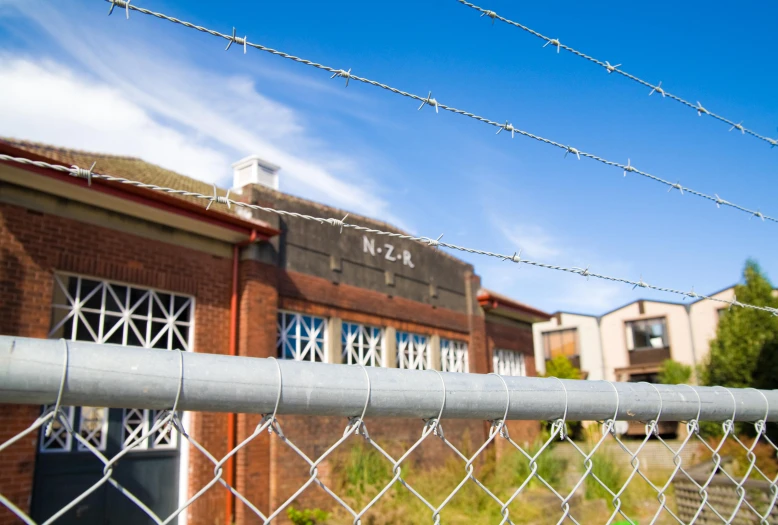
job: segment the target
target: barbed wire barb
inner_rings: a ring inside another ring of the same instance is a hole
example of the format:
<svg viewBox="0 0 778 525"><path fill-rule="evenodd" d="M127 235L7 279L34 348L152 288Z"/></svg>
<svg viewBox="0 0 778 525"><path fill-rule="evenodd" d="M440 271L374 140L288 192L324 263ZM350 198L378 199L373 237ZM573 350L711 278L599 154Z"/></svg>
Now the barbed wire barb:
<svg viewBox="0 0 778 525"><path fill-rule="evenodd" d="M638 84L651 89L650 96L655 91L660 93L662 97L670 99L697 112L700 116L705 113L717 120L741 130L742 134L747 134L752 137L768 143L772 146L778 145L778 139L773 138L762 135L752 130L742 127L742 122L738 124L733 120L705 110L697 101L696 105L676 95L664 91L661 87L661 81L657 87L642 79L619 68L622 64L612 65L607 61L603 61L586 54L569 46L560 43L559 39L549 37L520 23L498 15L493 11L485 9L466 0L456 0L461 4L482 13L482 17L488 14L492 19L492 23L497 19L504 23L515 27L545 41L543 47L550 45L556 46L558 52L563 49L578 57L605 68L610 73L616 73Z"/></svg>
<svg viewBox="0 0 778 525"><path fill-rule="evenodd" d="M345 77L347 81L352 80L373 86L410 99L423 103L431 97L431 93L426 97L408 92L377 81L352 74L350 69L346 71L328 66L259 44L243 40L243 45L301 64L331 73L333 79L337 76ZM460 109L436 101L436 111L439 109L457 114L497 128L497 135L503 130L510 131L512 139L517 134L563 150L568 150L571 146L518 129L507 121L503 123ZM145 14L229 41L235 40L240 42L240 38L200 26L157 12L153 11L119 0L105 0L105 1ZM672 182L652 174L604 158L578 149L579 155L612 167L632 172L669 187L674 186ZM711 201L715 200L713 196L684 186L683 190L691 195ZM742 212L754 214L754 210L727 201L726 205ZM547 41L567 50L571 49L555 40L540 36ZM778 219L766 216L766 220L778 223ZM647 87L654 89L654 85L641 81ZM741 128L744 133L754 134L749 130ZM614 71L625 74L612 65ZM476 7L462 0L457 0L470 6ZM674 98L669 93L663 92L667 97ZM730 125L739 126L733 122L727 121ZM504 20L499 14L495 17ZM605 63L597 62L605 67ZM697 106L692 105L696 111Z"/></svg>

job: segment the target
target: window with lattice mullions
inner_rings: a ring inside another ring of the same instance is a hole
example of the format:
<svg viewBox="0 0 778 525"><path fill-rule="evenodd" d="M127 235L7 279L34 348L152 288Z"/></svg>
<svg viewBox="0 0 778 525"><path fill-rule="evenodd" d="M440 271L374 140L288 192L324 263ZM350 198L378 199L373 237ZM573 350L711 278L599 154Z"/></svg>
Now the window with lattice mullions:
<svg viewBox="0 0 778 525"><path fill-rule="evenodd" d="M456 372L469 373L468 350L468 346L466 342L447 339L441 339L441 370L447 372Z"/></svg>
<svg viewBox="0 0 778 525"><path fill-rule="evenodd" d="M327 323L325 318L290 312L279 312L277 324L277 349L279 358L302 361L325 362L326 352L325 353Z"/></svg>
<svg viewBox="0 0 778 525"><path fill-rule="evenodd" d="M193 330L194 301L192 297L116 282L57 272L54 277L50 337L76 341L184 351L190 350ZM155 448L175 448L177 444L176 432L167 426L139 443L135 443L150 427L157 415L156 411L129 409L121 409L121 449L131 446L140 450ZM109 409L104 407L62 407L69 415L70 427L89 445L102 452L106 449L109 431ZM80 440L74 439L59 422L55 422L48 436L41 432L40 451L44 453L86 451L90 449Z"/></svg>
<svg viewBox="0 0 778 525"><path fill-rule="evenodd" d="M397 367L403 369L413 369L424 370L429 368L430 351L428 338L422 335L398 331L396 335L397 339Z"/></svg>
<svg viewBox="0 0 778 525"><path fill-rule="evenodd" d="M507 376L526 376L525 356L521 352L505 349L495 349L493 356L493 367L495 374Z"/></svg>
<svg viewBox="0 0 778 525"><path fill-rule="evenodd" d="M380 328L361 324L347 322L343 322L341 331L342 353L342 362L345 364L358 364L366 366L382 366L384 330Z"/></svg>
<svg viewBox="0 0 778 525"><path fill-rule="evenodd" d="M192 328L193 298L181 295L113 282L65 274L55 274L50 338L62 338L73 341L82 341L174 350L189 350Z"/></svg>

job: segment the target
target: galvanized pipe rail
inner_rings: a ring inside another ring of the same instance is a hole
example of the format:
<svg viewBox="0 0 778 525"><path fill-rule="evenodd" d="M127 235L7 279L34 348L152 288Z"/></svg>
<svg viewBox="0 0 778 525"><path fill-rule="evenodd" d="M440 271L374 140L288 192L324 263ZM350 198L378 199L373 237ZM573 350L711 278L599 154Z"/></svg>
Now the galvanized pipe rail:
<svg viewBox="0 0 778 525"><path fill-rule="evenodd" d="M663 421L707 420L778 421L778 391L624 383L546 378L508 377L480 374L444 373L229 356L204 353L180 353L164 350L6 336L0 336L0 403L31 404L54 404L65 372L62 405L75 405L161 409L172 407L180 386L180 410L251 413L272 413L280 390L278 414L360 416L367 400L367 417L437 418L445 398L442 419L501 419L506 412L509 420L556 420L566 415L567 420L615 420L650 421L659 417Z"/></svg>

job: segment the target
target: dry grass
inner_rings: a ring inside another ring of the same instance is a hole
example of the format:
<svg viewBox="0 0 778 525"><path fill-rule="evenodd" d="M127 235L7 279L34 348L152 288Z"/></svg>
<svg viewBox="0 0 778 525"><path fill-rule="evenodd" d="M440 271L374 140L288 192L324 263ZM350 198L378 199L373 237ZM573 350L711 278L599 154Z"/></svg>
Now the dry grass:
<svg viewBox="0 0 778 525"><path fill-rule="evenodd" d="M474 475L502 501L507 501L527 479L532 477L519 496L513 499L509 507L511 521L518 524L556 524L562 515L559 498L532 473L528 459L517 451L496 461L491 450L478 465ZM363 508L391 481L392 475L389 463L374 451L358 445L337 466L340 487L338 491L353 508ZM363 525L432 524L433 511L397 481L362 518ZM448 525L483 525L501 523L500 505L469 479L441 513L441 523ZM440 505L465 477L464 463L453 457L443 465L432 469L423 469L410 463L401 470L404 478L433 505ZM556 444L538 457L536 472L561 494L567 495L577 483L584 469L583 462L570 460L576 455L562 452L566 444ZM578 486L570 502L572 514L579 523L605 523L614 510L610 495L597 483L588 480ZM635 475L621 497L622 509L631 521L618 516L613 523L650 523L659 506L655 491L643 478ZM616 462L606 454L597 453L592 469L604 483L615 492L628 480L631 469L623 462ZM351 523L352 518L341 509L334 511L327 524ZM650 473L652 482L660 486L666 482L670 472L655 471ZM664 513L656 523L672 523L670 516ZM540 445L528 447L527 452L532 456ZM668 492L668 501L673 502L672 487Z"/></svg>

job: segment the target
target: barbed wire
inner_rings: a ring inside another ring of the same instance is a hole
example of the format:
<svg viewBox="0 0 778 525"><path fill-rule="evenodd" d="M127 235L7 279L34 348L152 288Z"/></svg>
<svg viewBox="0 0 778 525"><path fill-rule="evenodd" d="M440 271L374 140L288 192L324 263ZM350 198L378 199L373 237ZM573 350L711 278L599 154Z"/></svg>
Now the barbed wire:
<svg viewBox="0 0 778 525"><path fill-rule="evenodd" d="M355 75L348 70L334 68L259 44L249 42L246 37L238 37L234 27L232 34L226 34L131 4L129 0L104 0L111 4L109 15L116 6L125 9L127 19L131 10L155 17L227 40L228 44L225 50L229 49L234 43L243 47L244 54L248 46L302 64L332 73L332 78L345 78L347 87L350 80L364 83L420 102L419 111L426 105L435 108L436 114L441 109L455 114L471 118L485 124L498 128L497 135L503 131L510 132L512 137L516 134L550 145L565 151L565 157L569 154L573 154L579 159L583 157L623 170L623 174L633 173L668 186L668 192L675 189L715 203L717 207L726 206L770 222L778 223L778 219L764 214L759 210L754 210L723 199L717 194L710 195L670 181L635 168L629 158L627 164L611 161L594 154L533 134L515 127L507 120L503 123L486 118L473 113L446 105L433 98L431 90L426 97L407 92L377 81Z"/></svg>
<svg viewBox="0 0 778 525"><path fill-rule="evenodd" d="M344 228L371 234L417 242L434 248L443 247L458 251L541 268L575 274L588 278L593 278L630 285L634 288L638 287L682 296L686 298L709 300L730 305L764 311L778 316L778 309L770 307L739 302L736 297L732 301L696 293L693 288L689 292L665 287L652 285L645 282L642 277L637 281L619 277L615 277L590 271L588 266L584 268L560 266L522 258L520 250L511 255L462 246L442 241L443 234L435 238L387 231L346 222L348 212L342 219L319 217L238 201L230 198L228 189L225 195L218 195L217 187L213 184L213 194L208 195L203 193L176 189L105 174L100 174L93 171L95 163L88 170L74 165L70 167L26 158L0 154L0 160L47 169L53 170L87 180L90 185L96 179L114 183L118 183L169 194L195 198L209 201L206 209L210 209L211 205L215 203L226 205L229 209L233 206L275 214L284 217L291 217L311 221L336 227L342 232Z"/></svg>
<svg viewBox="0 0 778 525"><path fill-rule="evenodd" d="M760 134L743 126L742 121L737 122L709 111L698 102L694 104L676 95L672 94L664 89L661 81L656 85L641 79L619 68L622 64L613 65L606 61L602 61L561 43L559 39L548 37L522 24L498 15L495 11L488 10L464 0L456 0L460 3L482 13L481 17L486 16L493 20L499 20L531 34L545 41L544 47L551 45L557 48L557 52L562 49L588 61L604 68L609 73L616 73L645 87L650 88L649 96L658 93L664 98L668 98L681 104L697 112L699 116L707 115L730 126L730 131L737 129L742 133L766 142L773 147L778 146L778 139L771 138Z"/></svg>

